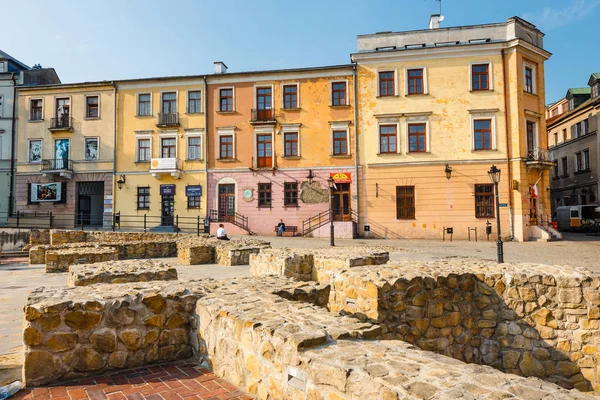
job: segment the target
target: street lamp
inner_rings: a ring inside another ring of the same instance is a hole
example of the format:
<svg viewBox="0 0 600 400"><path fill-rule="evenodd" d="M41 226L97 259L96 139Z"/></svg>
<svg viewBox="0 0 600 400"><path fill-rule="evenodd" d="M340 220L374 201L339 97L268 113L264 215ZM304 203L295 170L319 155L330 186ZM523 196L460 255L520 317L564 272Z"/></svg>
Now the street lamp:
<svg viewBox="0 0 600 400"><path fill-rule="evenodd" d="M335 186L335 184L334 179L330 176L327 181L329 186L330 198L329 204L330 224L330 246L335 246L334 240L334 236L333 207L333 190Z"/></svg>
<svg viewBox="0 0 600 400"><path fill-rule="evenodd" d="M488 172L488 174L495 186L495 201L496 209L497 231L497 263L503 263L503 243L501 237L501 225L500 221L499 200L499 192L498 188L501 172L494 164Z"/></svg>

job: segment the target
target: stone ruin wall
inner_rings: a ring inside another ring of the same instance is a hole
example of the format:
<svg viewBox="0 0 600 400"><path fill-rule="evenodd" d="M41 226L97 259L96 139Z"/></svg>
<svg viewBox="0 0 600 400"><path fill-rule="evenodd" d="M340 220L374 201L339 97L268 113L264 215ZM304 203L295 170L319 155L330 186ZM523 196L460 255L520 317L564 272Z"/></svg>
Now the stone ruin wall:
<svg viewBox="0 0 600 400"><path fill-rule="evenodd" d="M66 230L50 230L50 244L55 245L83 242L93 243L108 242L122 242L145 241L168 240L176 240L178 235L166 233L154 233L132 232L116 232L94 231Z"/></svg>
<svg viewBox="0 0 600 400"><path fill-rule="evenodd" d="M80 286L87 286L102 283L120 284L122 283L141 282L158 281L177 280L178 276L176 268L160 261L152 260L137 260L135 261L112 261L93 264L71 265L68 272L67 283L67 287Z"/></svg>
<svg viewBox="0 0 600 400"><path fill-rule="evenodd" d="M100 248L92 247L83 247L81 248L75 248L47 251L45 255L46 273L66 272L69 270L69 266L81 263L90 264L118 260L118 254L116 249L112 247L104 247Z"/></svg>

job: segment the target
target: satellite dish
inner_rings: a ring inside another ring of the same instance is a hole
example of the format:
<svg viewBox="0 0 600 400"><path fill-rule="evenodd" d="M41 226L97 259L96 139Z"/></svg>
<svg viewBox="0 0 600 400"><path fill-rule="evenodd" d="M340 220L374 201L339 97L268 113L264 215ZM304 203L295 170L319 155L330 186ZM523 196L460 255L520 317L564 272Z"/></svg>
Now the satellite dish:
<svg viewBox="0 0 600 400"><path fill-rule="evenodd" d="M439 22L445 21L444 20L444 16L442 15L441 14L439 18Z"/></svg>

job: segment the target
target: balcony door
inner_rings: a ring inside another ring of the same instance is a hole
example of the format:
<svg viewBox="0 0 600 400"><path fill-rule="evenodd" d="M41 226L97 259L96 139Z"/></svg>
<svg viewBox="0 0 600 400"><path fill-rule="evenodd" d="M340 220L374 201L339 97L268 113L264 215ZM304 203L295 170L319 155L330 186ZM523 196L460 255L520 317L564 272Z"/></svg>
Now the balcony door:
<svg viewBox="0 0 600 400"><path fill-rule="evenodd" d="M176 138L162 138L161 141L161 148L162 158L176 158Z"/></svg>
<svg viewBox="0 0 600 400"><path fill-rule="evenodd" d="M535 147L536 143L535 132L535 123L530 121L526 121L526 129L527 151L527 155L529 158L533 158L535 154Z"/></svg>
<svg viewBox="0 0 600 400"><path fill-rule="evenodd" d="M70 139L55 139L54 144L54 158L52 161L51 169L61 170L62 169L68 169L69 167Z"/></svg>
<svg viewBox="0 0 600 400"><path fill-rule="evenodd" d="M230 221L234 218L235 214L235 184L218 184L219 199L218 206L219 206L218 213L218 217L219 221Z"/></svg>
<svg viewBox="0 0 600 400"><path fill-rule="evenodd" d="M257 88L257 119L260 121L272 120L272 92L270 87L266 87L264 88Z"/></svg>
<svg viewBox="0 0 600 400"><path fill-rule="evenodd" d="M56 128L65 127L69 127L70 109L70 98L56 98L56 115L57 121Z"/></svg>
<svg viewBox="0 0 600 400"><path fill-rule="evenodd" d="M272 167L272 135L257 135L257 168L268 168Z"/></svg>
<svg viewBox="0 0 600 400"><path fill-rule="evenodd" d="M332 204L333 216L334 220L339 221L347 221L351 219L350 210L351 210L350 197L350 183L336 183L337 189L334 189L332 199Z"/></svg>
<svg viewBox="0 0 600 400"><path fill-rule="evenodd" d="M168 93L163 93L162 96L162 110L163 114L168 114L175 113L176 111L176 93L172 92Z"/></svg>

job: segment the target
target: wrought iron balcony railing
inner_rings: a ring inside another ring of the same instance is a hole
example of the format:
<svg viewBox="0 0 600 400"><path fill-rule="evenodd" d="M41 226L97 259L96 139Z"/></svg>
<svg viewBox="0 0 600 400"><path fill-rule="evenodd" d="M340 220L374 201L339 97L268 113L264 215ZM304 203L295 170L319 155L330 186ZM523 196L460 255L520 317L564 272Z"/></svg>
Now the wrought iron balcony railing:
<svg viewBox="0 0 600 400"><path fill-rule="evenodd" d="M72 170L72 160L66 159L46 159L41 161L40 170L43 171L55 171L68 170Z"/></svg>
<svg viewBox="0 0 600 400"><path fill-rule="evenodd" d="M274 110L272 109L252 109L252 113L251 120L253 122L275 122L275 117Z"/></svg>
<svg viewBox="0 0 600 400"><path fill-rule="evenodd" d="M51 117L51 121L50 125L49 130L53 131L70 130L72 129L72 118L68 116L60 116L62 117L52 118Z"/></svg>
<svg viewBox="0 0 600 400"><path fill-rule="evenodd" d="M157 126L162 127L180 126L179 125L179 114L177 113L159 113Z"/></svg>

